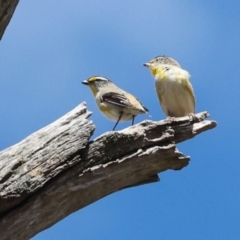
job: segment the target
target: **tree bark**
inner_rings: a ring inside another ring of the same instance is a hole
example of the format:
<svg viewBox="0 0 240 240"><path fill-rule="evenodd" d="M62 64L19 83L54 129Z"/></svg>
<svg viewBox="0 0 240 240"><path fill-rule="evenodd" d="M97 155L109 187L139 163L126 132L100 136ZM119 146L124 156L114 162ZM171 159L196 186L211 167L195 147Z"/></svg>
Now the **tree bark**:
<svg viewBox="0 0 240 240"><path fill-rule="evenodd" d="M0 0L0 40L1 40L6 29L9 23L16 8L19 1L20 0Z"/></svg>
<svg viewBox="0 0 240 240"><path fill-rule="evenodd" d="M100 136L93 141L89 140L94 131L95 127L92 121L87 118L92 114L86 109L86 104L82 103L70 112L51 124L31 135L19 143L5 150L0 153L0 227L1 239L29 239L39 232L51 226L70 214L116 191L129 187L159 181L157 173L170 169L179 170L188 165L190 159L177 150L176 143L181 142L194 137L200 133L215 127L217 122L203 119L209 116L207 112L196 114L196 118L186 117L177 118L173 121L165 120L156 122L147 120L120 131L109 131Z"/></svg>

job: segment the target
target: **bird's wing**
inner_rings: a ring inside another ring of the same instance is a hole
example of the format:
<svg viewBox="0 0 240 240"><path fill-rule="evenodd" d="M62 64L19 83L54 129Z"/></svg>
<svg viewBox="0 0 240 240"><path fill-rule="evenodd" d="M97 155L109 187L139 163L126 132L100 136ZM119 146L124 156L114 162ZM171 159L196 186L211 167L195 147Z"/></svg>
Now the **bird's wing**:
<svg viewBox="0 0 240 240"><path fill-rule="evenodd" d="M186 89L190 95L191 97L192 103L194 107L195 110L195 104L196 106L194 91L190 81L190 78L186 79L187 78L182 78L181 80L182 84L186 87Z"/></svg>
<svg viewBox="0 0 240 240"><path fill-rule="evenodd" d="M123 94L118 93L114 92L110 92L103 94L101 97L101 101L104 102L110 103L118 106L131 109L135 109L139 111L141 111L141 109L137 108L139 107L134 105L136 105L135 102L136 100L137 101L141 104L138 100L134 98L135 101L132 100L132 102L130 97L130 99L126 96ZM134 96L130 96L132 97Z"/></svg>

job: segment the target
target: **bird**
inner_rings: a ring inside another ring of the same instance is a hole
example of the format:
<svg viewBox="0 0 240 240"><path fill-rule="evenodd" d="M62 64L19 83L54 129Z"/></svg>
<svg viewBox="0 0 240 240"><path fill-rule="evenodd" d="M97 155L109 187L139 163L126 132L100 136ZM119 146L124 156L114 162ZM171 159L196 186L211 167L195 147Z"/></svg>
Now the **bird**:
<svg viewBox="0 0 240 240"><path fill-rule="evenodd" d="M196 103L194 91L192 85L190 81L190 76L189 72L181 68L180 64L174 59L164 55L153 58L150 62L142 64L149 69L155 80L155 86L157 95L161 106L163 111L168 118L172 118L185 116L189 115L195 118L195 107Z"/></svg>
<svg viewBox="0 0 240 240"><path fill-rule="evenodd" d="M109 79L105 77L99 76L92 76L86 80L82 81L83 84L88 86L92 92L95 98L98 107L102 114L107 118L111 120L116 122L113 128L113 132L117 126L119 122L124 121L128 121L132 120L132 124L133 126L135 117L139 114L147 114L149 110L145 107L142 104L138 99L129 93L123 90L117 86Z"/></svg>

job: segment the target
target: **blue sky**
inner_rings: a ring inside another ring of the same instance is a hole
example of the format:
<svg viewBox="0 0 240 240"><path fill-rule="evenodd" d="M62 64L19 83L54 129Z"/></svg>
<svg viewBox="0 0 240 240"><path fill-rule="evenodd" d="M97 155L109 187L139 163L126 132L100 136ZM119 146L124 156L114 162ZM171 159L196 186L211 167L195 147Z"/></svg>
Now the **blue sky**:
<svg viewBox="0 0 240 240"><path fill-rule="evenodd" d="M69 216L53 226L35 236L33 240L50 239L135 239L139 240L156 239L238 239L240 235L240 206L239 177L240 163L239 159L240 103L239 91L240 85L240 30L239 1L217 1L165 0L161 1L155 0L139 3L133 0L123 1L71 1L66 2L41 0L42 1L21 1L0 43L1 52L0 57L1 66L0 109L1 114L0 125L0 150L5 149L62 116L83 101L87 101L87 106L93 113L91 118L97 126L93 138L111 129L114 123L106 119L99 113L91 93L80 81L94 75L100 75L108 77L121 87L137 96L149 110L153 120L159 120L165 117L160 107L155 93L153 80L148 70L141 65L160 54L168 55L179 61L183 68L187 69L190 73L197 100L197 112L207 110L218 123L218 127L184 143L178 144L178 149L191 157L190 166L180 171L168 171L160 174L161 182L124 190L106 197ZM118 130L129 126L131 122L118 124ZM136 123L148 118L146 114L136 118Z"/></svg>

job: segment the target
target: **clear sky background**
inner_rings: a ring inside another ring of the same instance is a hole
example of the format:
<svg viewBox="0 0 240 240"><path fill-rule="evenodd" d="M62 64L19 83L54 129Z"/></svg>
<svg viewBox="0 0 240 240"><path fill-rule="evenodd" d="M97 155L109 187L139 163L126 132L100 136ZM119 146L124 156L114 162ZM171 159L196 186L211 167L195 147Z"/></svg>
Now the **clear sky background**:
<svg viewBox="0 0 240 240"><path fill-rule="evenodd" d="M191 156L190 166L180 171L170 170L160 174L160 182L118 192L104 198L69 216L53 226L35 236L33 240L93 239L116 240L129 239L138 240L159 239L163 240L182 239L240 239L240 183L239 179L240 165L240 142L239 138L240 126L240 1L174 0L129 1L103 0L74 1L42 0L40 1L20 1L18 6L0 44L0 60L1 64L0 79L0 149L2 150L20 141L32 133L49 124L71 110L81 102L86 101L89 110L93 112L91 118L97 126L93 138L111 129L114 123L106 119L99 113L91 92L81 81L93 75L100 75L108 77L121 87L137 96L150 111L153 121L165 118L155 94L154 83L149 71L141 65L156 56L164 54L175 58L190 73L197 100L197 112L207 110L211 115L210 119L218 121L218 127L195 138L178 145L178 149L185 154ZM118 124L118 130L130 126L129 122ZM146 114L136 118L136 123L148 118Z"/></svg>

